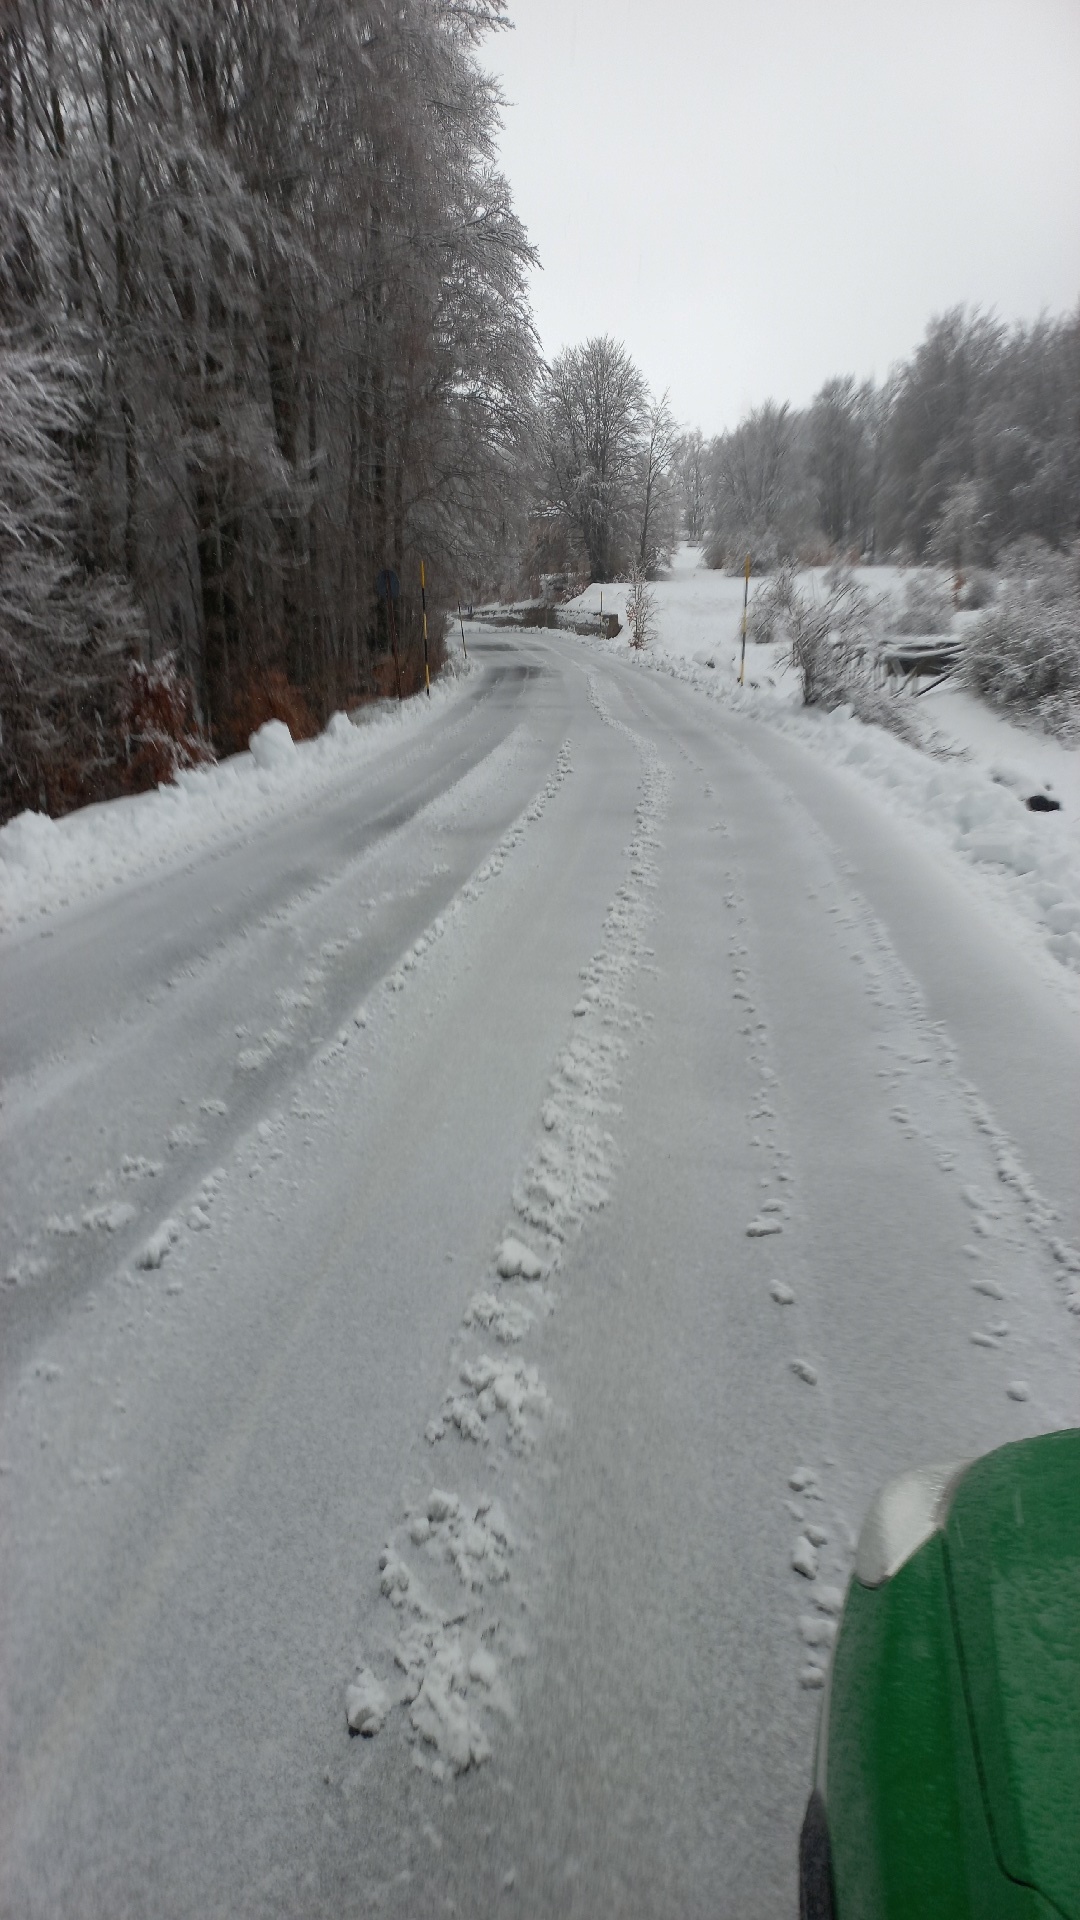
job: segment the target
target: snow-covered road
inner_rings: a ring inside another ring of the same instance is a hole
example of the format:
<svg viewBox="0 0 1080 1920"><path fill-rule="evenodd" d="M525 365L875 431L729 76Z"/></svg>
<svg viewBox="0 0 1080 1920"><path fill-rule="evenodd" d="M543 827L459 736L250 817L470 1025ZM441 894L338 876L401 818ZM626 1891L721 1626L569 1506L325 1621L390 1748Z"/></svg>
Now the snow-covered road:
<svg viewBox="0 0 1080 1920"><path fill-rule="evenodd" d="M0 1910L13 1916L258 1915L786 1916L795 1913L794 1860L821 1676L858 1524L875 1484L895 1470L1077 1420L1080 1039L1073 977L1008 935L979 879L790 737L564 636L476 636L468 696L305 810L196 862L9 936L3 947L4 1167L0 1476L4 1539Z"/></svg>

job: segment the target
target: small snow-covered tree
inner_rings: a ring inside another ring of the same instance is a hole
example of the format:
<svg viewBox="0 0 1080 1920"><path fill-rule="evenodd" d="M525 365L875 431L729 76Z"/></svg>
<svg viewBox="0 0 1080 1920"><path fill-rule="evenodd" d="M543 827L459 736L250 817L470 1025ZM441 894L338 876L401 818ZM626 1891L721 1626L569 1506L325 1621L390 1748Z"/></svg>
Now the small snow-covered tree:
<svg viewBox="0 0 1080 1920"><path fill-rule="evenodd" d="M653 577L670 559L677 541L679 511L677 486L674 473L676 439L675 424L666 393L658 400L650 400L645 413L638 464L637 485L640 531L637 544L636 567L648 577Z"/></svg>
<svg viewBox="0 0 1080 1920"><path fill-rule="evenodd" d="M1067 553L1057 553L1030 539L1017 544L1007 558L1007 574L994 605L974 624L966 651L963 670L968 684L995 707L1035 712L1047 728L1075 737L1080 730L1080 542Z"/></svg>
<svg viewBox="0 0 1080 1920"><path fill-rule="evenodd" d="M655 598L650 589L646 572L636 564L631 570L626 598L626 617L629 645L636 650L643 650L649 646L656 634L656 605Z"/></svg>

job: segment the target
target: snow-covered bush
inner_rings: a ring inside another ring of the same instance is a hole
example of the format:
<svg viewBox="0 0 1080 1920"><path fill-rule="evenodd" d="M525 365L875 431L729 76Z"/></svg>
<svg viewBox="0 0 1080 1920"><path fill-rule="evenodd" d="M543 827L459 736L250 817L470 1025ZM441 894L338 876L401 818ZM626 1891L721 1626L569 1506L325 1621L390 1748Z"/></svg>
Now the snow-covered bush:
<svg viewBox="0 0 1080 1920"><path fill-rule="evenodd" d="M986 569L975 567L966 577L960 590L959 603L962 610L967 611L983 610L992 605L996 591L996 584L993 574Z"/></svg>
<svg viewBox="0 0 1080 1920"><path fill-rule="evenodd" d="M656 623L656 603L644 572L636 567L631 572L626 598L626 616L629 644L636 649L642 650L648 646L655 635Z"/></svg>
<svg viewBox="0 0 1080 1920"><path fill-rule="evenodd" d="M889 631L903 635L937 635L949 631L953 610L950 594L940 579L930 572L918 571L909 575L905 583L901 605L890 608L888 618Z"/></svg>
<svg viewBox="0 0 1080 1920"><path fill-rule="evenodd" d="M963 670L969 685L994 706L1032 710L1053 731L1071 732L1080 725L1080 546L1061 556L1027 542L1010 556L1010 572L993 607L972 628Z"/></svg>
<svg viewBox="0 0 1080 1920"><path fill-rule="evenodd" d="M831 710L846 704L865 722L881 725L905 739L917 740L916 730L896 695L875 686L875 666L882 634L881 604L869 596L848 567L834 566L825 578L823 599L801 589L795 569L785 566L756 598L754 605L757 638L767 632L775 643L783 645L800 677L804 704Z"/></svg>
<svg viewBox="0 0 1080 1920"><path fill-rule="evenodd" d="M782 559L780 538L774 530L755 532L744 527L733 530L717 530L711 534L706 546L704 558L707 567L733 575L742 575L747 553L751 554L752 568L755 575L771 574L781 565Z"/></svg>

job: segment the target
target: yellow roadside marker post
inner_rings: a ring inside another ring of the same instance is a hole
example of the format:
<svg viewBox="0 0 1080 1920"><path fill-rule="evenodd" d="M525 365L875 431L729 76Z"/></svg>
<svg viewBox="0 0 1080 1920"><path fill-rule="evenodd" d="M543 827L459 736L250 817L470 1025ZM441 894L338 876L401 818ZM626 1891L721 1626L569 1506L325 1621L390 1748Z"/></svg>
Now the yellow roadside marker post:
<svg viewBox="0 0 1080 1920"><path fill-rule="evenodd" d="M424 560L420 560L420 578L422 602L422 622L425 674L425 683L427 696L430 700L430 683L427 618L426 609L426 585Z"/></svg>
<svg viewBox="0 0 1080 1920"><path fill-rule="evenodd" d="M738 680L740 685L744 685L745 657L747 630L748 588L751 569L751 556L749 552L745 556L744 573L744 602L741 626L741 654Z"/></svg>

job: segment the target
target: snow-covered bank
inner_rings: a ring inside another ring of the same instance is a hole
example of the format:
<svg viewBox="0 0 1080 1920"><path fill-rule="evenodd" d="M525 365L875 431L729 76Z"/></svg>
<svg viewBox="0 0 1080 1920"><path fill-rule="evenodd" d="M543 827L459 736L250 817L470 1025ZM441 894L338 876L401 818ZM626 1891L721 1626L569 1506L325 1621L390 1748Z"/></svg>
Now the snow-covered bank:
<svg viewBox="0 0 1080 1920"><path fill-rule="evenodd" d="M1010 722L952 684L919 699L898 695L925 737L921 750L876 727L864 725L845 707L830 713L802 706L796 677L772 647L747 646L746 685L736 682L744 582L704 568L698 548L682 548L669 576L653 585L658 633L649 649L635 653L624 639L589 642L612 654L689 683L709 697L796 735L836 766L888 793L891 804L974 867L1028 926L1038 927L1053 958L1080 972L1080 754L1056 738ZM859 569L873 592L895 591L902 569ZM1038 792L1060 801L1060 811L1033 814L1023 803ZM603 588L605 610L621 611L627 588L612 584ZM598 609L600 587L592 586L572 605Z"/></svg>
<svg viewBox="0 0 1080 1920"><path fill-rule="evenodd" d="M175 785L82 808L57 820L28 809L0 829L0 927L8 928L110 890L155 871L175 867L196 854L309 804L396 743L410 742L461 698L469 666L455 660L454 669L434 684L430 701L417 697L402 705L389 700L365 711L359 725L340 712L333 715L325 731L314 740L295 743L282 723L270 721L252 737L252 749L212 765L177 773Z"/></svg>

